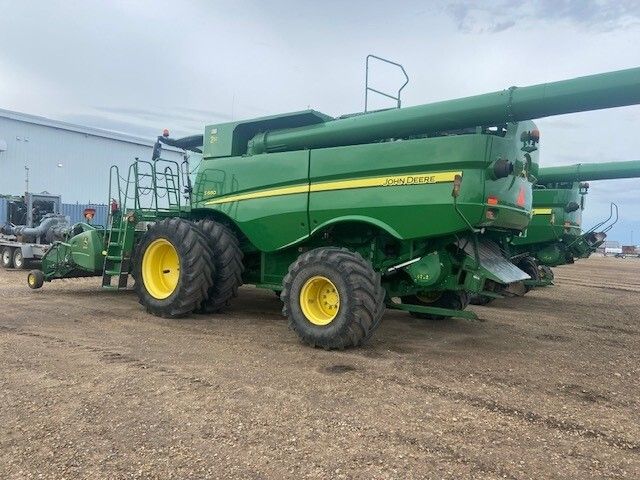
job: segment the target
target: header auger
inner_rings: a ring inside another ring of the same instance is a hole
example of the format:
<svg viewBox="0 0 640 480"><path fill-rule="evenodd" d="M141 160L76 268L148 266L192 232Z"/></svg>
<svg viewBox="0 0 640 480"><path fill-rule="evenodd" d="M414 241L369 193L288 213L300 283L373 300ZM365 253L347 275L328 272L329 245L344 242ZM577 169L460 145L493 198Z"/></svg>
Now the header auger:
<svg viewBox="0 0 640 480"><path fill-rule="evenodd" d="M469 292L496 297L508 292L509 287L530 277L503 254L509 239L525 231L531 218L532 189L538 175L539 133L531 118L640 103L640 68L407 108L333 118L313 110L206 126L203 134L175 140L161 135L152 162L138 162L131 167L124 193L119 189L107 229L88 229L53 248L43 263L44 281L83 274L102 275L105 288L124 288L131 273L141 302L152 314L173 317L201 311L216 312L225 309L242 282L278 291L291 326L306 343L328 349L358 346L371 336L380 323L385 307L405 310L420 318L475 317L466 309ZM203 154L193 178L186 175L188 165L168 164L161 159L162 142ZM145 193L152 198L150 207L142 201Z"/></svg>

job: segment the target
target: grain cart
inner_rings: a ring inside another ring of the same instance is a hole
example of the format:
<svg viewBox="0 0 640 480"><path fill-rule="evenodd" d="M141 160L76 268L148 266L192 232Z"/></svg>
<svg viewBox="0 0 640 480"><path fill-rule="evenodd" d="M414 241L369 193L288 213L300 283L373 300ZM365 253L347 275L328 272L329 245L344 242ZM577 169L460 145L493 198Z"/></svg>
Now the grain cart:
<svg viewBox="0 0 640 480"><path fill-rule="evenodd" d="M519 256L526 255L522 260L529 263L532 268L524 268L532 277L531 286L548 284L554 278L550 267L571 263L580 258L587 258L605 241L607 232L617 220L617 206L612 203L610 217L582 233L582 213L585 207L585 200L589 187L588 181L633 178L640 177L640 161L628 161L593 164L579 164L567 166L540 168L537 183L533 192L533 216L526 235L514 238L512 242L512 253Z"/></svg>
<svg viewBox="0 0 640 480"><path fill-rule="evenodd" d="M468 291L497 296L511 284L530 278L501 253L506 240L527 228L531 215L532 187L538 173L538 132L531 118L640 103L640 69L633 69L423 105L333 118L313 110L206 126L203 134L181 139L159 138L160 142L203 154L192 181L186 174L190 167L161 159L159 144L152 161L139 161L131 165L125 184L120 186L118 168L112 167L112 206L109 226L103 231L80 224L78 234L58 244L44 257L42 270L29 274L29 285L37 289L45 281L81 275L102 275L103 288L124 289L131 273L139 299L149 313L167 317L224 310L242 282L278 291L291 327L305 343L330 349L360 345L371 336L380 323L385 307L404 310L421 317L475 317L467 311Z"/></svg>

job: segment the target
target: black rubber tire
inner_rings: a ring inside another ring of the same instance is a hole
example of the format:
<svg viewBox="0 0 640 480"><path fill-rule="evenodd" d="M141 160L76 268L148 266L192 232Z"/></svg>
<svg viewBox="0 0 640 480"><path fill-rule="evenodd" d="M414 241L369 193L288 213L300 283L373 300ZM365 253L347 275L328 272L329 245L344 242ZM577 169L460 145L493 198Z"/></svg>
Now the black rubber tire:
<svg viewBox="0 0 640 480"><path fill-rule="evenodd" d="M436 300L430 303L426 303L422 301L415 295L401 297L402 303L424 306L429 306L463 311L468 306L469 302L469 296L467 292L463 291L451 291L447 290L442 292L442 295ZM421 319L440 321L452 318L450 317L432 314L413 312L409 312L411 316Z"/></svg>
<svg viewBox="0 0 640 480"><path fill-rule="evenodd" d="M231 299L237 296L238 287L242 285L242 275L244 268L242 261L243 255L236 235L227 227L213 220L207 219L200 221L196 224L203 233L210 249L212 251L215 270L212 279L213 284L208 291L208 298L203 302L199 311L205 313L219 313L228 307Z"/></svg>
<svg viewBox="0 0 640 480"><path fill-rule="evenodd" d="M540 273L538 263L535 258L531 257L525 257L518 262L517 267L526 273L530 276L532 280L536 281L540 281ZM525 294L529 292L533 287L525 284L524 288Z"/></svg>
<svg viewBox="0 0 640 480"><path fill-rule="evenodd" d="M540 265L541 277L542 277L546 280L554 281L554 273L551 267L544 265Z"/></svg>
<svg viewBox="0 0 640 480"><path fill-rule="evenodd" d="M32 289L38 289L42 287L44 283L44 273L40 270L32 270L27 277L27 282L28 286Z"/></svg>
<svg viewBox="0 0 640 480"><path fill-rule="evenodd" d="M212 280L215 268L211 252L202 234L192 222L177 217L160 221L151 226L145 234L136 249L137 255L134 261L134 271L133 275L136 280L135 287L140 303L145 307L147 312L157 316L168 318L184 316L198 309L207 297L207 293L212 284ZM178 284L173 293L165 299L156 299L147 291L142 274L142 261L145 251L152 242L161 238L170 242L176 250L180 261L180 270Z"/></svg>
<svg viewBox="0 0 640 480"><path fill-rule="evenodd" d="M0 263L2 267L8 269L13 268L13 252L11 247L4 247L1 252Z"/></svg>
<svg viewBox="0 0 640 480"><path fill-rule="evenodd" d="M375 272L370 263L359 254L342 248L328 247L311 250L302 254L289 268L283 282L283 288L280 297L284 304L283 313L289 320L289 326L303 342L313 347L321 347L327 350L359 346L366 342L380 325L385 308L384 302L385 292L382 287L380 274ZM300 292L307 279L319 275L325 276L336 286L340 299L340 303L337 315L328 325L320 326L311 323L304 314L300 305Z"/></svg>
<svg viewBox="0 0 640 480"><path fill-rule="evenodd" d="M477 294L470 294L469 297L469 303L473 305L478 305L482 306L487 305L494 301L495 299L494 297L490 297L485 295Z"/></svg>
<svg viewBox="0 0 640 480"><path fill-rule="evenodd" d="M15 248L13 252L13 268L21 270L26 268L27 266L27 262L22 253L22 252L21 248Z"/></svg>

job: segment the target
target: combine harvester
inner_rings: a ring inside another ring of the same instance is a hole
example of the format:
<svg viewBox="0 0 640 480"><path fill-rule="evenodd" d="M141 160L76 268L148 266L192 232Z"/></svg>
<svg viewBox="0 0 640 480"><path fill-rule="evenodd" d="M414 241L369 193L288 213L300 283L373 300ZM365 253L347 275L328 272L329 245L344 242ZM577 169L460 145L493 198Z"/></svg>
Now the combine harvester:
<svg viewBox="0 0 640 480"><path fill-rule="evenodd" d="M531 278L522 282L519 288L513 288L512 291L522 295L536 287L552 285L554 276L551 267L574 263L576 259L587 258L604 243L607 233L618 220L618 206L612 203L609 217L585 232L582 231L582 213L585 207L585 198L589 189L588 181L634 178L640 177L640 161L627 161L596 164L579 164L567 166L539 168L537 183L533 191L533 217L525 235L512 238L508 248L513 263L528 274ZM495 297L472 295L471 303L481 305L489 304Z"/></svg>
<svg viewBox="0 0 640 480"><path fill-rule="evenodd" d="M531 218L532 187L537 181L539 132L530 119L640 103L640 68L520 88L418 106L333 118L313 110L207 126L203 134L181 139L159 138L161 142L203 154L192 183L187 160L181 165L159 158L160 147L151 162L139 161L130 166L127 183L121 189L117 168L112 166L112 207L109 225L104 231L85 225L75 227L78 234L54 245L42 261L42 270L29 273L28 284L35 289L54 279L101 274L103 288L124 289L132 274L140 302L151 314L167 317L224 310L242 282L278 291L291 327L305 343L329 349L356 346L367 340L379 326L385 307L403 310L424 318L476 317L467 310L468 292L497 296L514 283L530 278L502 253L508 240L526 230Z"/></svg>

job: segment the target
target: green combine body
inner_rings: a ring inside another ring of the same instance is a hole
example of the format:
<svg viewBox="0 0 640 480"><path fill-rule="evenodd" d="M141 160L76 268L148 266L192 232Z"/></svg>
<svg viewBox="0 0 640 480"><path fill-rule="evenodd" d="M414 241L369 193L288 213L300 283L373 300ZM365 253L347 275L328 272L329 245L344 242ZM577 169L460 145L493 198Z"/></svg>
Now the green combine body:
<svg viewBox="0 0 640 480"><path fill-rule="evenodd" d="M425 105L333 118L312 110L204 127L204 135L182 139L158 138L161 142L203 154L193 179L184 174L190 166L158 159L160 142L153 161L132 164L125 187L114 183L111 222L103 232L89 228L52 249L43 262L43 271L30 274L30 286L38 287L44 281L81 275L102 275L104 288L126 288L128 276L133 275L141 302L151 314L173 317L197 311L212 312L223 311L241 283L278 291L292 329L308 344L332 349L358 345L367 340L379 325L385 307L406 310L421 318L474 317L466 311L468 292L496 297L530 276L514 265L504 253L509 241L526 230L531 219L533 186L538 176L538 130L530 120L545 116L640 103L640 69L633 69ZM110 177L120 178L117 168Z"/></svg>
<svg viewBox="0 0 640 480"><path fill-rule="evenodd" d="M640 161L629 161L598 164L578 164L570 166L540 168L538 180L533 192L533 217L525 236L513 238L511 251L516 255L527 254L535 258L540 266L552 267L572 263L579 258L588 258L606 239L606 231L613 225L606 220L586 232L582 232L582 213L585 207L585 198L589 188L587 181L619 179L640 177ZM547 277L541 281L550 280L548 272Z"/></svg>

